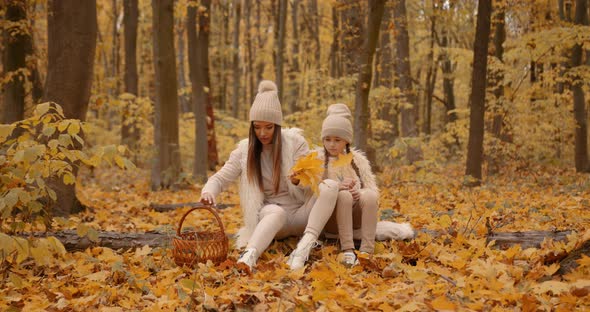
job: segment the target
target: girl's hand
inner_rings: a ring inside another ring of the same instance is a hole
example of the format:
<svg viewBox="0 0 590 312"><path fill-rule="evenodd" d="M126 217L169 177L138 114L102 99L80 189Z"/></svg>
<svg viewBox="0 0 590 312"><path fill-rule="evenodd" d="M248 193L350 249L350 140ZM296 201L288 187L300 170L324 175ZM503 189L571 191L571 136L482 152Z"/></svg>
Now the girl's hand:
<svg viewBox="0 0 590 312"><path fill-rule="evenodd" d="M353 200L354 201L358 201L360 199L360 195L359 190L355 189L356 188L353 188L349 189L350 194L351 193Z"/></svg>
<svg viewBox="0 0 590 312"><path fill-rule="evenodd" d="M356 182L354 179L350 178L344 178L340 183L340 190L348 190L353 188Z"/></svg>
<svg viewBox="0 0 590 312"><path fill-rule="evenodd" d="M211 193L205 192L201 194L201 198L198 200L202 203L206 205L216 205L215 198Z"/></svg>

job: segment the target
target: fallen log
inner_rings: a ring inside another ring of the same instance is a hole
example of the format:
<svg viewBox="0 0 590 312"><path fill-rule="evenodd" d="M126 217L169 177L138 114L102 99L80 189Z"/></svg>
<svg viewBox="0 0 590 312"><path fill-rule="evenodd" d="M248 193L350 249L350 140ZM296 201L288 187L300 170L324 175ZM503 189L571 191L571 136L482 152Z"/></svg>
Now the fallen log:
<svg viewBox="0 0 590 312"><path fill-rule="evenodd" d="M98 233L96 241L93 241L86 236L79 236L75 230L65 230L57 232L45 232L23 233L22 236L31 237L45 237L54 236L63 244L67 251L81 251L91 247L107 247L115 250L122 249L127 250L129 249L140 248L147 245L151 247L167 247L171 246L171 240L175 234L171 233L150 232L140 233L125 233L117 232L97 231Z"/></svg>
<svg viewBox="0 0 590 312"><path fill-rule="evenodd" d="M174 233L164 233L152 231L141 233L129 233L102 231L97 231L96 240L92 240L87 236L79 236L75 230L65 230L57 232L44 232L22 233L21 236L26 237L45 237L54 236L63 244L67 251L82 251L90 247L106 247L115 250L126 250L140 248L147 245L153 248L157 247L172 248L172 240L176 234ZM233 235L226 235L231 239Z"/></svg>
<svg viewBox="0 0 590 312"><path fill-rule="evenodd" d="M151 208L158 212L165 212L174 210L187 207L187 208L198 207L202 207L203 205L202 203L198 202L190 202L186 203L164 204L150 203L150 208ZM235 204L225 204L220 203L213 206L217 209L220 210L226 209L226 208L235 206Z"/></svg>
<svg viewBox="0 0 590 312"><path fill-rule="evenodd" d="M487 235L487 242L495 241L494 248L504 250L514 245L520 245L522 249L531 248L540 248L542 242L546 239L557 241L565 241L567 237L572 231L538 231L516 232L493 232Z"/></svg>

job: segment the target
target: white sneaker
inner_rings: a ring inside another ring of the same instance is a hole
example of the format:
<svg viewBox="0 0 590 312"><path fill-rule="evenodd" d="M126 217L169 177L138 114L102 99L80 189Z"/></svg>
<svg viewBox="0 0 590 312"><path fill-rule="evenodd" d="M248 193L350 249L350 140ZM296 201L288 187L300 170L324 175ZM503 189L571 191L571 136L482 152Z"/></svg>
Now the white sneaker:
<svg viewBox="0 0 590 312"><path fill-rule="evenodd" d="M288 259L287 263L290 267L291 270L297 270L303 268L305 265L305 263L308 259L311 249L321 245L315 240L302 247L297 247L291 254Z"/></svg>
<svg viewBox="0 0 590 312"><path fill-rule="evenodd" d="M342 254L342 258L340 262L345 266L349 268L353 267L359 264L359 262L356 255L353 251L347 251L343 253Z"/></svg>
<svg viewBox="0 0 590 312"><path fill-rule="evenodd" d="M254 248L247 248L240 256L240 257L237 261L237 263L242 263L246 264L249 268L251 270L256 264L258 256L257 254L257 250Z"/></svg>

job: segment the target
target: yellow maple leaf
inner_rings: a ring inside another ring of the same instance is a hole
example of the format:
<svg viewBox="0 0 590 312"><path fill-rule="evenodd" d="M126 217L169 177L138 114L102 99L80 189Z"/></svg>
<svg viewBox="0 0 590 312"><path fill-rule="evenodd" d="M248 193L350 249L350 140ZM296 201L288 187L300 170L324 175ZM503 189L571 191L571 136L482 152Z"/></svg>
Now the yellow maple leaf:
<svg viewBox="0 0 590 312"><path fill-rule="evenodd" d="M324 171L323 165L323 161L317 158L317 152L315 151L298 160L296 164L292 167L291 171L293 177L299 179L302 186L310 186L313 191L317 194L319 190L318 186L322 179L322 175Z"/></svg>
<svg viewBox="0 0 590 312"><path fill-rule="evenodd" d="M590 257L586 256L587 255L582 254L580 259L576 260L576 261L580 266L585 267L590 267Z"/></svg>
<svg viewBox="0 0 590 312"><path fill-rule="evenodd" d="M351 164L353 158L353 154L351 153L347 153L349 154L339 154L338 159L333 162L332 166L335 167L341 167L346 166Z"/></svg>
<svg viewBox="0 0 590 312"><path fill-rule="evenodd" d="M456 308L456 304L448 300L446 296L444 295L438 297L431 302L432 308L436 310L450 311L454 311Z"/></svg>

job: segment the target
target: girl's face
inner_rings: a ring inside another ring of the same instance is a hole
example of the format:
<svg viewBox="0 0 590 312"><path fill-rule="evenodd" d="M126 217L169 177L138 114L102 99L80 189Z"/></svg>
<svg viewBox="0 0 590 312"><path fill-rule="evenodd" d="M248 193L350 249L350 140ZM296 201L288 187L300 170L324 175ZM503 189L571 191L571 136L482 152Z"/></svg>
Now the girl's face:
<svg viewBox="0 0 590 312"><path fill-rule="evenodd" d="M258 138L263 145L267 145L272 143L275 129L275 124L270 122L260 121L253 121L253 125L256 137Z"/></svg>
<svg viewBox="0 0 590 312"><path fill-rule="evenodd" d="M328 136L324 137L323 142L325 148L328 152L330 156L338 156L339 154L343 154L344 151L347 144L347 142L343 139L339 137L335 136Z"/></svg>

